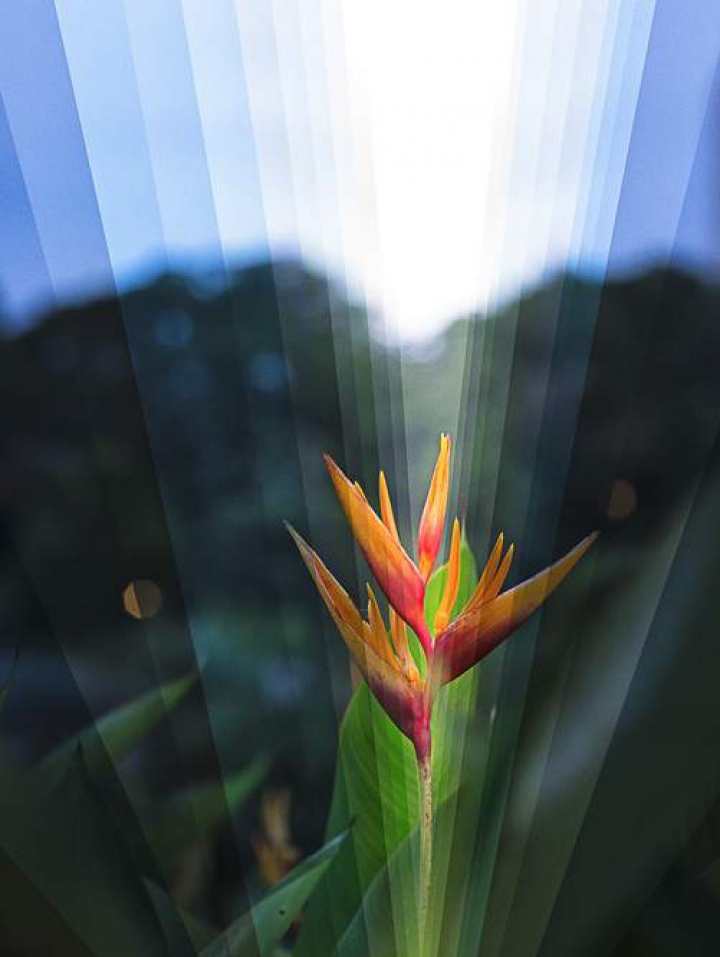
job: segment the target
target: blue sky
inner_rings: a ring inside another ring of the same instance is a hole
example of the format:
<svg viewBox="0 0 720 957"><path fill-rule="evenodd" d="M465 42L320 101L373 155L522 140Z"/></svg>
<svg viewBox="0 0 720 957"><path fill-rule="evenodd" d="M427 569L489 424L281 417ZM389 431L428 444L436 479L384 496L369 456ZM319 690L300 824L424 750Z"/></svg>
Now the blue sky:
<svg viewBox="0 0 720 957"><path fill-rule="evenodd" d="M5 6L0 41L0 161L3 215L0 219L0 285L5 312L17 328L41 308L117 284L127 287L154 270L195 261L232 263L257 256L295 254L333 273L385 316L388 334L409 339L430 335L461 310L489 306L567 265L622 272L671 259L714 273L718 263L718 86L714 79L720 44L720 6L710 0L597 2L407 3L235 0L107 0L102 4L39 0Z"/></svg>

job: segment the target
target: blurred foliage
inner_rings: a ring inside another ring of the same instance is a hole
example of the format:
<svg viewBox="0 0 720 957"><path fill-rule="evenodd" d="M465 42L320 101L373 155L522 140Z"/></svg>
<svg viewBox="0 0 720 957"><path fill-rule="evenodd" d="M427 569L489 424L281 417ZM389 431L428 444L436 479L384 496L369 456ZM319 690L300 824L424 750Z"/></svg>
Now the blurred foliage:
<svg viewBox="0 0 720 957"><path fill-rule="evenodd" d="M406 441L422 483L439 433L455 420L459 379L468 411L460 424L463 455L459 506L479 560L500 526L521 545L519 574L535 569L597 526L605 531L593 580L561 603L569 622L605 622L577 655L587 708L616 696L612 669L628 666L621 643L635 608L651 615L675 568L673 522L699 483L713 483L720 413L720 292L687 275L667 270L605 284L564 275L487 317L464 317L425 349L385 349L368 334L365 315L327 280L290 262L247 266L221 283L169 274L121 299L110 297L50 314L26 334L0 341L0 398L6 411L0 429L0 606L3 621L2 670L10 671L16 645L22 649L3 716L0 759L26 768L104 713L179 673L202 668L202 677L173 714L121 765L118 780L133 799L114 812L116 826L146 802L174 821L174 794L190 795L195 817L219 804L201 782L225 780L225 794L254 761L270 758L269 784L292 792L290 837L304 855L320 844L331 799L338 710L348 699L346 654L322 616L281 520L306 528L339 578L350 585L358 577L345 530L322 473L321 452L328 449L371 488L379 461L404 464L404 449L394 450L403 410L408 410ZM717 908L718 893L709 869L720 854L718 835L697 837L703 819L712 817L719 789L707 783L661 863L635 875L626 888L627 911L607 905L606 925L595 924L582 953L664 954L651 933L655 914L690 898L702 908ZM253 896L259 884L253 851L259 796L241 817L179 850L173 824L162 839L193 879L173 889L206 922L223 927L240 918L243 880ZM539 727L553 708L574 636L563 632L560 612L551 615L531 681L525 723ZM659 689L691 640L682 619L648 677ZM394 475L400 526L408 524L410 487ZM549 835L563 802L540 809ZM493 953L523 953L499 931ZM523 754L532 756L547 745L525 733ZM522 873L538 875L533 863L545 844L526 853ZM700 552L713 554L710 541L685 555L691 571ZM705 850L702 866L687 859L698 839ZM611 619L610 610L627 597L626 619ZM540 926L540 904L526 926ZM639 589L628 597L628 575Z"/></svg>
<svg viewBox="0 0 720 957"><path fill-rule="evenodd" d="M221 933L184 912L172 898L170 878L184 848L238 810L259 781L263 768L250 769L227 787L207 783L201 794L175 794L173 813L162 815L162 829L152 823L158 812L132 806L118 777L115 762L138 746L160 716L153 707L166 690L169 711L181 700L177 684L171 689L159 689L109 715L51 753L35 767L19 769L4 767L0 775L0 897L2 901L2 953L12 957L69 957L94 954L176 955L201 953L210 957L260 957L273 953L344 840L343 834L285 877L282 883ZM167 841L168 824L172 824L172 842Z"/></svg>

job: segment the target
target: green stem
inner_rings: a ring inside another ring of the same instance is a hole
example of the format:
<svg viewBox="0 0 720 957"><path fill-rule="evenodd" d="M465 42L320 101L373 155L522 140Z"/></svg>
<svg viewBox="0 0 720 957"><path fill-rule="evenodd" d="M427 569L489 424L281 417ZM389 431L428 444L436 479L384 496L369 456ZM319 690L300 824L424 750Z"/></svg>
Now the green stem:
<svg viewBox="0 0 720 957"><path fill-rule="evenodd" d="M419 898L419 912L418 917L421 946L424 953L429 930L428 920L432 867L433 833L432 781L431 757L428 755L418 762L421 797L420 822Z"/></svg>

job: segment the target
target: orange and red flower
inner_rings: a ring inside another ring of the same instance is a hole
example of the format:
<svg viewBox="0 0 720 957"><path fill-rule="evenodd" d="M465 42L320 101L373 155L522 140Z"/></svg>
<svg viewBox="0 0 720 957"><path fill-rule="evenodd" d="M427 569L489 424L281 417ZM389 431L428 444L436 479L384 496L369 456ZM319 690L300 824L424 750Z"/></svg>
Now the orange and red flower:
<svg viewBox="0 0 720 957"><path fill-rule="evenodd" d="M469 599L459 613L455 612L460 576L460 525L454 520L444 589L431 628L425 618L425 591L442 543L448 501L450 438L444 434L419 528L417 565L404 549L399 538L384 473L379 473L380 516L373 510L359 484L351 482L329 456L325 456L326 465L357 542L389 604L389 633L373 589L368 585L367 621L362 617L353 601L315 552L293 528L289 529L324 601L368 685L395 724L413 743L421 761L430 751L430 717L436 688L454 679L476 664L530 617L563 580L593 543L598 534L589 535L564 557L525 582L503 592L515 548L511 545L503 555L504 540L501 534ZM423 678L410 650L407 626L413 629L424 651L427 665Z"/></svg>

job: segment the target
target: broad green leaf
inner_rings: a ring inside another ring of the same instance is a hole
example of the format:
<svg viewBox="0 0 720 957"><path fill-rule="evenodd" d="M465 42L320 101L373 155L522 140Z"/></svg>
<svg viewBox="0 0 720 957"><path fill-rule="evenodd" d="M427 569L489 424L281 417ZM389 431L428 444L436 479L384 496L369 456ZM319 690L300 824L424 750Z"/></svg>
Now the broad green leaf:
<svg viewBox="0 0 720 957"><path fill-rule="evenodd" d="M459 787L466 755L466 735L469 719L475 710L480 669L476 667L444 688L439 694L434 707L432 727L433 741L433 770L436 800L442 802ZM473 554L463 533L461 544L461 562L458 595L453 612L453 616L459 613L469 598L477 581L477 569ZM445 585L447 574L447 566L443 564L429 580L426 592L425 611L427 622L432 625Z"/></svg>
<svg viewBox="0 0 720 957"><path fill-rule="evenodd" d="M328 831L330 836L353 821L352 835L319 886L306 915L295 952L298 957L330 954L358 909L363 895L383 865L418 823L419 790L415 754L411 743L397 729L364 684L355 692L341 725L335 784ZM477 674L470 673L440 692L433 717L433 768L436 800L443 800L456 789L462 776L467 721L474 708ZM410 876L403 873L392 874L393 890L389 900L398 909L393 918L399 927L408 927L406 886ZM476 581L475 561L465 540L461 550L461 582L456 609L466 601ZM426 614L433 619L447 572L442 567L431 579L427 587ZM441 857L441 868L448 866Z"/></svg>
<svg viewBox="0 0 720 957"><path fill-rule="evenodd" d="M81 749L62 772L44 770L0 775L0 879L2 883L3 943L15 942L13 953L40 953L76 955L102 954L106 957L125 957L128 953L159 957L166 952L162 929L135 866L104 805L98 801ZM47 950L32 951L30 945L55 931L66 950L59 950L53 942Z"/></svg>
<svg viewBox="0 0 720 957"><path fill-rule="evenodd" d="M269 762L264 758L260 758L225 781L210 782L192 786L174 795L157 809L144 827L145 834L157 857L163 862L170 863L177 859L178 854L190 841L221 823L228 815L237 812L266 774Z"/></svg>
<svg viewBox="0 0 720 957"><path fill-rule="evenodd" d="M144 883L163 930L167 946L167 953L173 957L194 957L219 935L217 929L208 925L202 920L177 905L166 891L153 881L145 880Z"/></svg>
<svg viewBox="0 0 720 957"><path fill-rule="evenodd" d="M252 908L238 919L201 952L201 957L270 957L275 949L296 918L315 888L318 882L340 849L346 837L346 833L342 833L326 844L320 850L297 866L283 881Z"/></svg>
<svg viewBox="0 0 720 957"><path fill-rule="evenodd" d="M640 911L717 798L719 721L718 694L720 607L713 597L718 567L717 539L707 532L720 522L720 483L711 471L644 545L623 549L608 536L597 554L593 593L577 597L588 605L585 617L565 614L559 600L547 606L545 634L567 650L572 671L548 674L543 692L528 700L515 763L516 772L505 817L513 822L513 838L483 857L492 868L493 891L480 943L483 953L579 953L589 939L599 941L612 913ZM532 766L542 768L542 777L530 791ZM571 601L573 584L567 585L562 601Z"/></svg>
<svg viewBox="0 0 720 957"><path fill-rule="evenodd" d="M100 771L107 767L108 760L115 765L121 762L159 723L180 702L197 680L195 675L189 675L150 691L131 702L111 712L57 747L44 758L42 764L47 768L60 768L71 760L78 747L82 747L88 769L92 771Z"/></svg>
<svg viewBox="0 0 720 957"><path fill-rule="evenodd" d="M422 953L423 957L450 957L453 942L459 934L461 921L458 909L466 899L470 860L468 837L475 832L478 815L478 795L482 794L487 775L491 724L489 715L478 710L478 692L484 666L479 664L442 689L435 703L432 726L433 752L434 803L442 812L436 812L432 874L432 890L426 941ZM454 616L461 611L473 591L478 575L474 557L463 534L461 546L461 576ZM412 957L421 952L412 948L417 930L413 911L406 906L397 909L405 924L399 926L396 934L397 954ZM404 876L403 882L395 881L397 894L414 901L416 877L411 871L407 848L404 853L391 863L388 873L401 872ZM447 570L443 566L428 584L425 615L434 617L444 585ZM463 792L459 789L466 781L469 785Z"/></svg>
<svg viewBox="0 0 720 957"><path fill-rule="evenodd" d="M46 957L93 957L92 952L82 939L70 926L44 894L25 873L4 851L0 849L0 952L10 954L37 954Z"/></svg>
<svg viewBox="0 0 720 957"><path fill-rule="evenodd" d="M462 918L462 904L465 898L464 888L467 878L467 868L454 868L446 875L434 868L430 899L430 937L423 942L419 937L420 931L416 917L416 871L418 852L418 832L415 828L380 870L368 889L359 908L349 923L332 953L332 957L367 957L368 953L387 957L449 957L446 940L458 937L457 924ZM435 816L435 844L441 846L448 841L455 852L462 841L463 826L466 815L474 809L468 798L469 786L465 785L452 799L439 806ZM393 899L402 896L402 909ZM402 914L402 922L397 921L399 910Z"/></svg>

